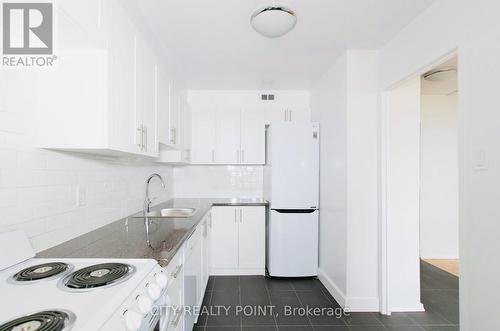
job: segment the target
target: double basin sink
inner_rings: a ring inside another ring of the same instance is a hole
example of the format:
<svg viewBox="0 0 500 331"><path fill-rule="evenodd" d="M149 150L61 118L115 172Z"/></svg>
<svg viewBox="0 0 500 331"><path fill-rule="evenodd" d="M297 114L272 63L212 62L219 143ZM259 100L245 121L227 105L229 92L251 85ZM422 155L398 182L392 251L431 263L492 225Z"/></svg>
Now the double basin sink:
<svg viewBox="0 0 500 331"><path fill-rule="evenodd" d="M193 216L196 212L196 208L166 208L162 209L152 210L147 214L142 213L132 216L135 218L144 218L148 217L153 218L189 218Z"/></svg>

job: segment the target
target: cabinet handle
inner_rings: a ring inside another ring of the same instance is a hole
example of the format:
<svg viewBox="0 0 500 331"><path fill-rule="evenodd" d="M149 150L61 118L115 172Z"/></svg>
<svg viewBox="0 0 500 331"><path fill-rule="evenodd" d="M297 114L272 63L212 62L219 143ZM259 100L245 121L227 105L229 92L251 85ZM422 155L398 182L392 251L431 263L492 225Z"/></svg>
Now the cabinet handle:
<svg viewBox="0 0 500 331"><path fill-rule="evenodd" d="M245 161L245 157L244 150L242 150L241 153L241 163L244 163Z"/></svg>
<svg viewBox="0 0 500 331"><path fill-rule="evenodd" d="M176 145L176 128L171 128L170 130L171 136L170 140L171 144Z"/></svg>
<svg viewBox="0 0 500 331"><path fill-rule="evenodd" d="M289 110L289 122L292 122L292 110Z"/></svg>
<svg viewBox="0 0 500 331"><path fill-rule="evenodd" d="M176 279L177 278L179 274L182 269L183 265L181 264L177 266L175 271L171 274L172 278Z"/></svg>
<svg viewBox="0 0 500 331"><path fill-rule="evenodd" d="M234 211L234 222L237 223L237 208L235 208Z"/></svg>
<svg viewBox="0 0 500 331"><path fill-rule="evenodd" d="M143 147L144 151L148 152L147 151L147 127L143 127Z"/></svg>
<svg viewBox="0 0 500 331"><path fill-rule="evenodd" d="M143 144L143 136L142 131L143 133L142 126L143 125L139 126L138 126L136 130L137 135L136 136L137 143L136 144L140 149L142 152Z"/></svg>
<svg viewBox="0 0 500 331"><path fill-rule="evenodd" d="M175 329L179 323L180 319L182 315L182 309L179 307L177 307L178 309L175 317L171 323L171 324Z"/></svg>
<svg viewBox="0 0 500 331"><path fill-rule="evenodd" d="M213 148L212 153L212 162L215 163L215 151Z"/></svg>
<svg viewBox="0 0 500 331"><path fill-rule="evenodd" d="M287 111L285 108L284 113L284 121L287 122Z"/></svg>
<svg viewBox="0 0 500 331"><path fill-rule="evenodd" d="M242 215L242 210L240 207L239 211L240 215L240 223L242 223L242 219L243 213Z"/></svg>

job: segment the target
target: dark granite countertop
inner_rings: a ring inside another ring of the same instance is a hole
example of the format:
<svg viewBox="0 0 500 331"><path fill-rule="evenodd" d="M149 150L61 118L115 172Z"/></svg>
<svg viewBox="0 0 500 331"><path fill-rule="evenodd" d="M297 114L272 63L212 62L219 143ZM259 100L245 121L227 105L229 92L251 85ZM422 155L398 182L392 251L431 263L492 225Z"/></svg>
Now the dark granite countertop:
<svg viewBox="0 0 500 331"><path fill-rule="evenodd" d="M114 222L70 240L59 245L38 253L36 257L53 258L155 258L160 264L165 265L172 259L178 250L191 234L212 206L267 205L267 201L260 199L173 199L153 207L151 209L176 208L196 208L196 213L190 218L151 219L149 230L150 247L147 243L147 237L144 219L128 217Z"/></svg>

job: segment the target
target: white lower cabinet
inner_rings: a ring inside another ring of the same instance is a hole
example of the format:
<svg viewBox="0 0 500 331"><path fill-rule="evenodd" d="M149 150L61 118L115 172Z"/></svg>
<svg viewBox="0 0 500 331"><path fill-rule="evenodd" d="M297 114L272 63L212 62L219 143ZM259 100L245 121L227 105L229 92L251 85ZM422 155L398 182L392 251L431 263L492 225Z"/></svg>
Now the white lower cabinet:
<svg viewBox="0 0 500 331"><path fill-rule="evenodd" d="M184 330L184 322L183 320L184 316L183 312L184 302L184 250L181 248L174 258L170 262L165 271L169 280L168 287L166 292L167 300L165 309L167 310L169 317L165 322L167 324L162 326L161 330L168 331L179 331Z"/></svg>
<svg viewBox="0 0 500 331"><path fill-rule="evenodd" d="M212 275L263 275L265 272L265 206L245 206L227 207L212 207L212 213L210 250L211 272Z"/></svg>

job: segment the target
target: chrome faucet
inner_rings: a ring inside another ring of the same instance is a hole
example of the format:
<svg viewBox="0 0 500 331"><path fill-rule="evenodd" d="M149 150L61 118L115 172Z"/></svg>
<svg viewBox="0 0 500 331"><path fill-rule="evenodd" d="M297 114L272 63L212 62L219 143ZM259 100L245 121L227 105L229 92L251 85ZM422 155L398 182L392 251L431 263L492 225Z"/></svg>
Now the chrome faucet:
<svg viewBox="0 0 500 331"><path fill-rule="evenodd" d="M143 210L145 215L146 215L150 212L150 208L152 201L149 194L149 185L152 179L154 178L158 178L161 182L162 187L165 188L165 183L163 179L160 174L154 173L150 175L146 181L146 188L144 206Z"/></svg>

